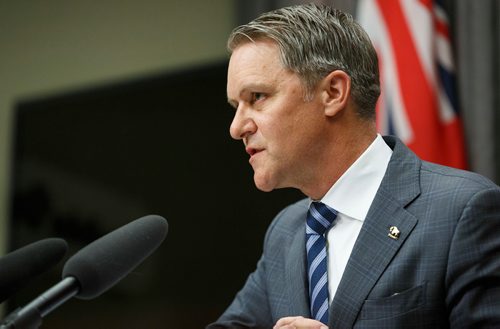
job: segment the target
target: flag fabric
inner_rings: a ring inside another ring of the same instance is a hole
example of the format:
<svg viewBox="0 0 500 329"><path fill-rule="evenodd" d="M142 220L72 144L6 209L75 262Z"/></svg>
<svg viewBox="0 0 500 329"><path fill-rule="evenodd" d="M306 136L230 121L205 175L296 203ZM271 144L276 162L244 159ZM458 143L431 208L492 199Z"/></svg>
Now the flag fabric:
<svg viewBox="0 0 500 329"><path fill-rule="evenodd" d="M443 8L441 1L425 0L358 0L357 19L369 35L378 54L380 72L381 96L377 104L377 126L380 133L398 136L422 159L462 169L466 168L465 146L461 120L459 115L455 85L455 68L452 53L450 33L447 15Z"/></svg>

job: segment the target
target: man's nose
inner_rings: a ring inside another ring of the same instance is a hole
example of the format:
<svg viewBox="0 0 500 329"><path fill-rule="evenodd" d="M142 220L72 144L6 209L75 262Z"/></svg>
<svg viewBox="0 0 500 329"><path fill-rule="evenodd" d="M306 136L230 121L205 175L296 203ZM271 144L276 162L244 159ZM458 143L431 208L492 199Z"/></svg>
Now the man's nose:
<svg viewBox="0 0 500 329"><path fill-rule="evenodd" d="M255 133L257 129L257 126L255 122L252 117L248 114L246 110L242 108L238 108L236 112L232 122L230 126L230 134L232 138L238 140L242 139L251 134Z"/></svg>

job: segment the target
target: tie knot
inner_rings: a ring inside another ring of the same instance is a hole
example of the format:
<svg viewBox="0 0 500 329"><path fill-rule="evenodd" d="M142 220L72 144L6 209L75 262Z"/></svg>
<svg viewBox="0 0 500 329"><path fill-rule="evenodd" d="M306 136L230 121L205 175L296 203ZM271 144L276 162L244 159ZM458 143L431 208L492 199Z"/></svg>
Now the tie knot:
<svg viewBox="0 0 500 329"><path fill-rule="evenodd" d="M337 211L323 203L319 202L312 202L309 209L307 217L306 234L314 234L323 235L326 231L332 224L335 220L337 216Z"/></svg>

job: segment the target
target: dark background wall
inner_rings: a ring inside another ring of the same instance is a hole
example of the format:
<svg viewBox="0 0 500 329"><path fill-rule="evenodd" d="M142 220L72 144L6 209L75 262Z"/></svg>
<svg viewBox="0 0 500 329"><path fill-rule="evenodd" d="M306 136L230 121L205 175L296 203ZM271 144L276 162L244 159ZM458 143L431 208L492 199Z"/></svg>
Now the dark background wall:
<svg viewBox="0 0 500 329"><path fill-rule="evenodd" d="M90 0L47 0L42 2L36 1L0 1L0 226L0 255L9 252L6 239L9 234L8 206L11 175L11 150L13 146L14 112L18 104L23 101L43 98L52 95L61 95L69 92L121 81L130 81L137 78L199 65L225 59L227 55L225 45L228 34L234 26L234 0L207 1L203 0L170 0L166 1L146 0L110 0L106 1Z"/></svg>
<svg viewBox="0 0 500 329"><path fill-rule="evenodd" d="M165 217L169 223L169 234L158 251L117 286L97 299L90 301L71 300L46 318L44 328L126 327L131 328L201 328L218 317L232 299L258 261L265 231L273 216L285 205L303 196L297 191L287 190L265 193L259 191L253 186L252 171L242 144L231 139L228 131L234 110L225 102L226 62L222 62L139 80L23 102L17 107L15 119L10 235L10 250L45 237L54 236L65 238L70 246L69 256L98 237L141 216L154 213ZM29 285L9 303L11 309L24 304L59 280L62 265Z"/></svg>

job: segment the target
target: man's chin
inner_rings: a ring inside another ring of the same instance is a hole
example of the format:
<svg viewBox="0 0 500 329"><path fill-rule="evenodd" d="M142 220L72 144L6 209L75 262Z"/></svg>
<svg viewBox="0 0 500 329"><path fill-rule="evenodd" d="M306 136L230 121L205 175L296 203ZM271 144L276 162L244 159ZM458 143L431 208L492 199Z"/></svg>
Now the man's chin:
<svg viewBox="0 0 500 329"><path fill-rule="evenodd" d="M266 185L259 184L256 182L255 181L255 186L261 191L266 192L270 192L275 189Z"/></svg>
<svg viewBox="0 0 500 329"><path fill-rule="evenodd" d="M276 187L270 181L270 180L260 176L261 175L254 174L254 182L256 187L261 191L265 192L269 192L275 189Z"/></svg>

